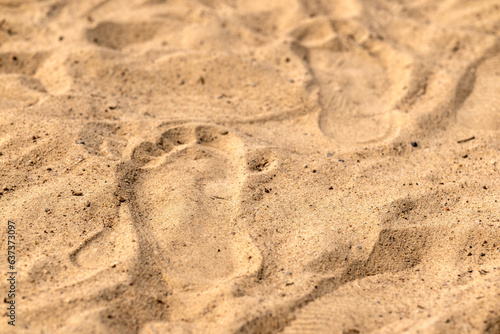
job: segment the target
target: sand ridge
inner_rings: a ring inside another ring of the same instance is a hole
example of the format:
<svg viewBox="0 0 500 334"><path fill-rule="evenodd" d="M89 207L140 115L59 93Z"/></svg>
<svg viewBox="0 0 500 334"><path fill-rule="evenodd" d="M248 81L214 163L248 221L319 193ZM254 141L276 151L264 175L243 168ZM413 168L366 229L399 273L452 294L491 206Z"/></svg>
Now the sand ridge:
<svg viewBox="0 0 500 334"><path fill-rule="evenodd" d="M2 317L0 332L14 333L500 333L500 221L498 164L500 160L500 1L376 1L106 0L76 1L70 0L22 1L0 0L0 213L18 225L18 324L13 330ZM0 291L7 291L7 281L1 281Z"/></svg>

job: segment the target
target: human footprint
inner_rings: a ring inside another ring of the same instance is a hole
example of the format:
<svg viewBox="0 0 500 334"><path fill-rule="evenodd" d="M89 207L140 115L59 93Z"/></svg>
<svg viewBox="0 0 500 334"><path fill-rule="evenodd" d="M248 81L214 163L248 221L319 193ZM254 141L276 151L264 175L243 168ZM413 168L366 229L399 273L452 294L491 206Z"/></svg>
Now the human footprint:
<svg viewBox="0 0 500 334"><path fill-rule="evenodd" d="M251 275L256 275L261 265L261 255L249 236L244 225L238 219L241 208L241 190L252 171L248 167L251 162L247 161L245 149L241 140L223 128L207 125L189 124L171 128L162 134L155 144L147 142L140 145L134 150L127 174L122 185L129 200L133 223L136 228L143 259L148 252L153 257L168 285L185 287L190 285L205 286ZM252 173L265 172L270 163L266 167Z"/></svg>
<svg viewBox="0 0 500 334"><path fill-rule="evenodd" d="M334 20L324 17L319 17L303 24L293 31L292 35L307 55L305 59L309 64L314 77L320 89L319 102L322 110L318 120L319 126L323 133L346 146L367 143L375 143L396 136L401 122L401 114L398 110L400 101L412 93L409 88L415 61L408 55L390 46L390 44L376 38L371 32L361 25L352 21Z"/></svg>

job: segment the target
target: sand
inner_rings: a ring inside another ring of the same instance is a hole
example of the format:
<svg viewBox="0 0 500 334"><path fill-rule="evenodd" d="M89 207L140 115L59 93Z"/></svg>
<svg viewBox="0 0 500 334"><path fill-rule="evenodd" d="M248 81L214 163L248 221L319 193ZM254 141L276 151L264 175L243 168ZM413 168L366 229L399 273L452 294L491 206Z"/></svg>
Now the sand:
<svg viewBox="0 0 500 334"><path fill-rule="evenodd" d="M500 333L500 0L448 0L444 1L208 0L0 0L0 209L2 224L2 256L7 257L8 219L16 223L16 327L9 326L5 302L0 333L142 333ZM2 260L1 294L7 298L9 264Z"/></svg>

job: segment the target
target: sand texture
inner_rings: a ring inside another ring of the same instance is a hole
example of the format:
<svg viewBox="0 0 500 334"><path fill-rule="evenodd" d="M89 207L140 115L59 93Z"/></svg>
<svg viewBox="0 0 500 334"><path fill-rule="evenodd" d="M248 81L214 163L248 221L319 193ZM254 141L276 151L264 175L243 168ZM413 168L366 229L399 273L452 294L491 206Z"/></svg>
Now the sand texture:
<svg viewBox="0 0 500 334"><path fill-rule="evenodd" d="M7 220L17 225L17 317L15 329L7 324L6 307L2 306L0 333L345 333L500 333L500 0L274 0L0 0L0 139L1 295L7 296Z"/></svg>

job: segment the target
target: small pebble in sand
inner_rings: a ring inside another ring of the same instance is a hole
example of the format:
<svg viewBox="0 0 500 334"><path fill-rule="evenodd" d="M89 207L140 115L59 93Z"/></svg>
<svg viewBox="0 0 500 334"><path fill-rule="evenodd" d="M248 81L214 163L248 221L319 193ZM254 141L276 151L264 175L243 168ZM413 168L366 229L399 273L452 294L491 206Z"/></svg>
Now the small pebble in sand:
<svg viewBox="0 0 500 334"><path fill-rule="evenodd" d="M81 140L79 140L75 142L77 143L75 144L85 145L85 142Z"/></svg>
<svg viewBox="0 0 500 334"><path fill-rule="evenodd" d="M75 196L81 196L84 194L80 191L76 191L72 190L72 195Z"/></svg>
<svg viewBox="0 0 500 334"><path fill-rule="evenodd" d="M418 143L414 141L412 143L411 141L411 146L414 147L418 147Z"/></svg>

